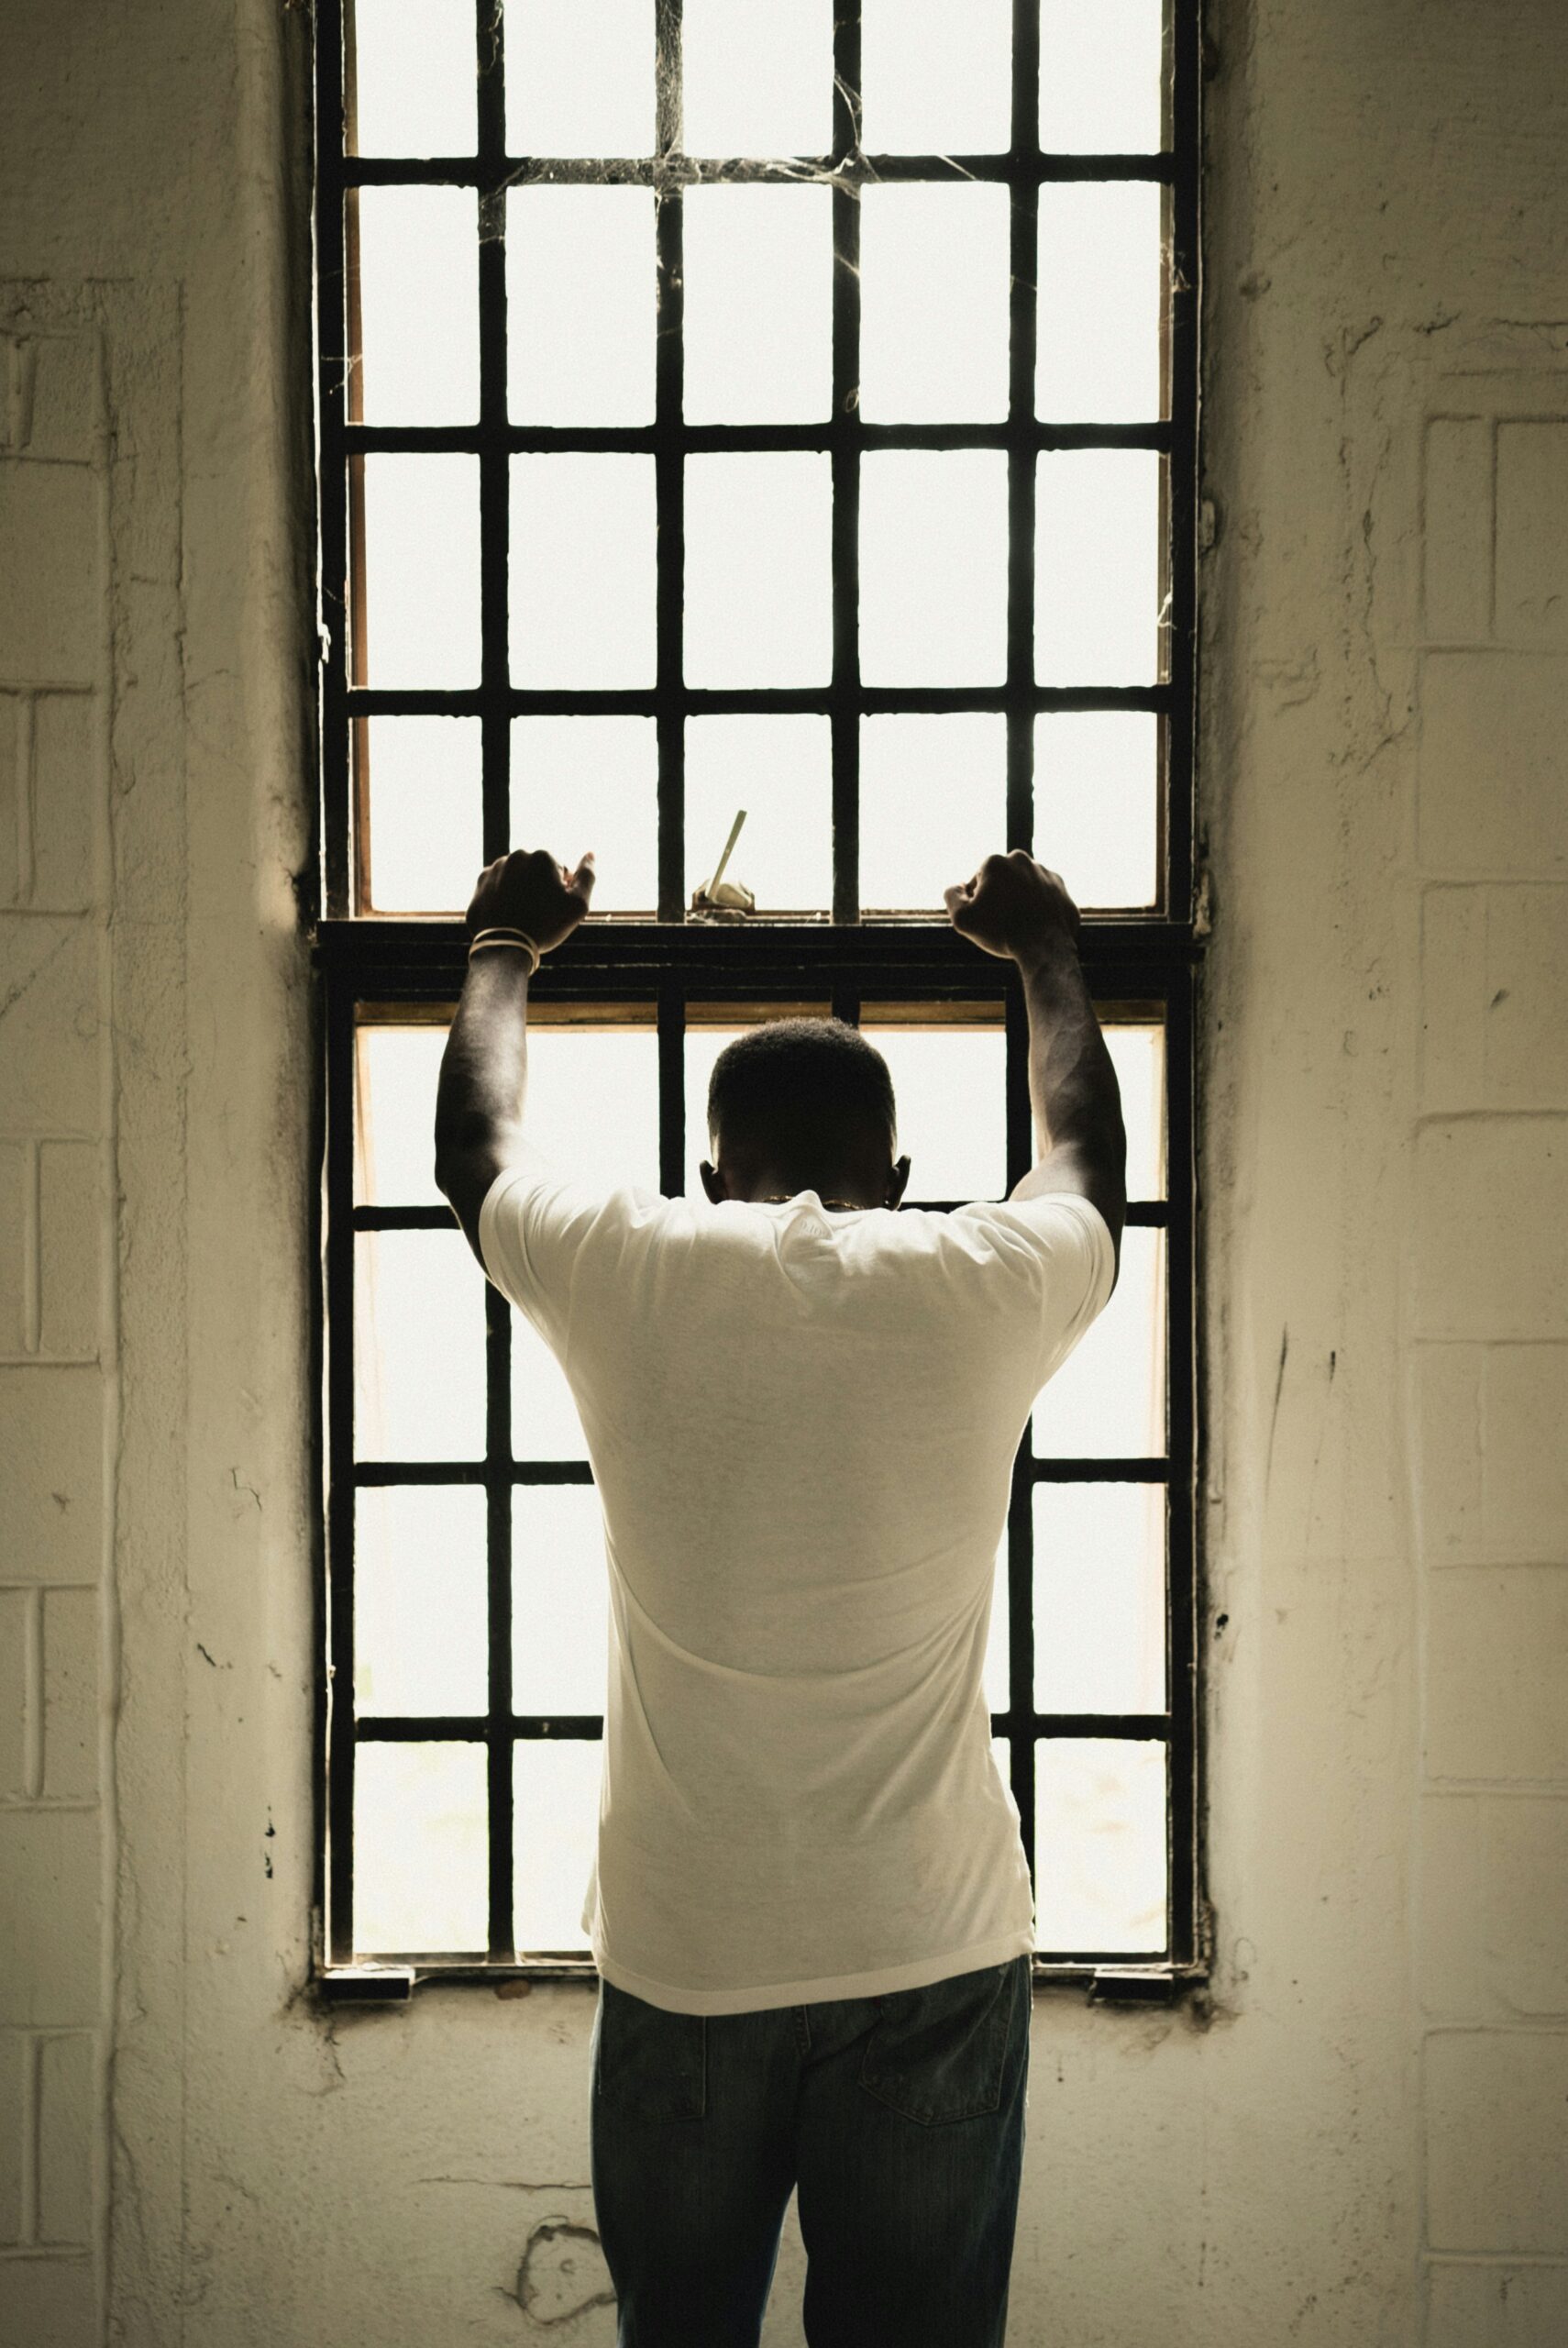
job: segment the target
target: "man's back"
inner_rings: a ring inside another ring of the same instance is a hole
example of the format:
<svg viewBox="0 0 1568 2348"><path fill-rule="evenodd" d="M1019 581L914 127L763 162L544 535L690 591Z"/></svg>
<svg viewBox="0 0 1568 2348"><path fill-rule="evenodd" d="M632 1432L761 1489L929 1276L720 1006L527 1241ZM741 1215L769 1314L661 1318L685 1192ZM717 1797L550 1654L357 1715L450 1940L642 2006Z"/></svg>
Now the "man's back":
<svg viewBox="0 0 1568 2348"><path fill-rule="evenodd" d="M599 1862L582 1918L606 1978L672 2010L720 2012L892 1990L1021 1954L1032 1946L1032 1904L1015 1807L994 1764L980 1677L1012 1458L1034 1396L1105 1303L1114 1277L1112 1239L1096 1208L1074 1193L940 1213L826 1211L817 1195L705 1207L627 1191L595 1196L556 1184L536 1159L500 1175L478 1224L486 1269L536 1323L564 1365L580 1412L606 1520L612 1625Z"/></svg>

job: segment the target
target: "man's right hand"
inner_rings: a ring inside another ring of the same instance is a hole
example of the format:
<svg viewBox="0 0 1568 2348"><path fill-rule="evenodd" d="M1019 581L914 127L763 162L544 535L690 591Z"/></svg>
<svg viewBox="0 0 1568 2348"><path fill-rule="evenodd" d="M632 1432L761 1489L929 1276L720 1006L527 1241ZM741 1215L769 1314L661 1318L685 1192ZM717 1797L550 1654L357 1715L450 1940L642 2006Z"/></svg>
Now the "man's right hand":
<svg viewBox="0 0 1568 2348"><path fill-rule="evenodd" d="M1065 947L1077 955L1081 924L1078 910L1057 875L1021 849L988 857L970 881L946 889L944 898L954 926L986 951L1026 965Z"/></svg>

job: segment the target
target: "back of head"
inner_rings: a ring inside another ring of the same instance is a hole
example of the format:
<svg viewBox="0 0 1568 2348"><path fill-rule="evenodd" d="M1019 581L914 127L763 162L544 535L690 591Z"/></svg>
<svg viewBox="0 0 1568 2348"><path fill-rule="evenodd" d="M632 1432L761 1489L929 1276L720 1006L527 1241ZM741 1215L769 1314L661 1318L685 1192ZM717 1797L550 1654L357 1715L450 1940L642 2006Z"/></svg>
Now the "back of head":
<svg viewBox="0 0 1568 2348"><path fill-rule="evenodd" d="M762 1024L728 1044L715 1061L709 1091L708 1123L716 1160L749 1173L764 1168L796 1188L835 1185L851 1172L885 1180L896 1146L896 1111L890 1074L884 1058L851 1025L834 1019L795 1018Z"/></svg>

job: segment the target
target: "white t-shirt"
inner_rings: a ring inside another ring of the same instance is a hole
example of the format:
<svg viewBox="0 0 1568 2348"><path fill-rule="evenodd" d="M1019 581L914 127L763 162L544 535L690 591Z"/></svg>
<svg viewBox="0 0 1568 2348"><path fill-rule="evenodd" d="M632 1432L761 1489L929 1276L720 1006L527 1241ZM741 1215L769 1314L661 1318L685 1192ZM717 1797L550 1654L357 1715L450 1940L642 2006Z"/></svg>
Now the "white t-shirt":
<svg viewBox="0 0 1568 2348"><path fill-rule="evenodd" d="M1035 1396L1104 1306L1113 1284L1113 1246L1102 1216L1077 1193L937 1212L827 1212L811 1191L779 1204L693 1202L629 1188L603 1193L564 1183L534 1152L499 1175L483 1202L478 1233L491 1279L528 1315L562 1364L580 1410L605 1521L611 1625L598 1845L581 1921L603 1978L668 2011L717 2014L888 1993L1001 1962L1034 1948L1032 1901L1016 1803L995 1762L981 1678L1012 1462Z"/></svg>

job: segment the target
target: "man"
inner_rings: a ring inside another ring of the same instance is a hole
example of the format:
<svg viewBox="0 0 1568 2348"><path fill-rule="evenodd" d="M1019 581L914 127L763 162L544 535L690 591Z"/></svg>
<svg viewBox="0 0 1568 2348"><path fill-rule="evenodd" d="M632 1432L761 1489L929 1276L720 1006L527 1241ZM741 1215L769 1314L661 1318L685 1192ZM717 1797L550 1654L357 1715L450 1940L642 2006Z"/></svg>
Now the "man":
<svg viewBox="0 0 1568 2348"><path fill-rule="evenodd" d="M809 2261L803 2315L811 2348L1001 2348L1024 2136L1034 1922L1016 1806L994 1763L981 1673L1013 1456L1035 1398L1111 1294L1125 1208L1125 1146L1117 1082L1077 960L1078 914L1056 875L1016 850L945 893L950 919L977 947L1018 964L1028 1006L1038 1161L1005 1203L896 1213L909 1179L886 1062L854 1029L829 1022L773 1022L732 1043L714 1065L704 1206L630 1188L597 1194L559 1180L526 1146L524 1046L529 975L588 912L593 868L517 852L486 869L469 909L470 966L440 1071L436 1174L490 1279L529 1316L560 1359L578 1402L604 1513L611 1597L610 1666L597 1860L583 1916L601 1977L592 2053L591 2171L602 2245L618 2296L620 2348L756 2348L792 2187Z"/></svg>

